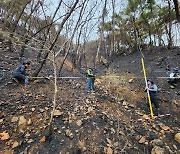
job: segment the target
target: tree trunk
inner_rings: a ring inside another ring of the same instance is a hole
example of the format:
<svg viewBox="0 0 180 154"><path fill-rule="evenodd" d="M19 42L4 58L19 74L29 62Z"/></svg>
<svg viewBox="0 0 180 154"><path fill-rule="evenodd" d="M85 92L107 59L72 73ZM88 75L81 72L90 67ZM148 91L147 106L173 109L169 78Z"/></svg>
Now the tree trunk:
<svg viewBox="0 0 180 154"><path fill-rule="evenodd" d="M23 7L20 13L20 14L14 24L14 26L12 32L13 33L14 33L19 22L23 14L26 7L31 1L32 0L29 0ZM12 36L13 36L13 35L12 34Z"/></svg>
<svg viewBox="0 0 180 154"><path fill-rule="evenodd" d="M176 16L177 20L178 20L179 23L180 21L180 5L178 1L179 0L173 0L175 8Z"/></svg>
<svg viewBox="0 0 180 154"><path fill-rule="evenodd" d="M102 16L102 22L100 28L100 37L98 47L96 54L94 66L94 70L96 70L96 66L99 61L99 55L102 43L104 40L104 22L106 14L107 0L104 0L105 3L104 4L102 15L101 18Z"/></svg>
<svg viewBox="0 0 180 154"><path fill-rule="evenodd" d="M168 49L169 47L170 49L173 44L172 39L172 26L171 13L171 5L170 0L168 0L169 14L169 24L168 37Z"/></svg>

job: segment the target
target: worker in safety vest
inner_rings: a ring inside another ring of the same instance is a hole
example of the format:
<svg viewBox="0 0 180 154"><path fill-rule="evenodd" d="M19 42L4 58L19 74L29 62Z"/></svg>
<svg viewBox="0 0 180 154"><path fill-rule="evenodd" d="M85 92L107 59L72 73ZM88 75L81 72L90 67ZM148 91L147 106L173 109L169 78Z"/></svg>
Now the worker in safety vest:
<svg viewBox="0 0 180 154"><path fill-rule="evenodd" d="M87 76L86 83L86 89L85 89L87 93L89 90L95 91L94 90L94 85L95 75L94 75L92 70L90 67L86 72L86 78Z"/></svg>
<svg viewBox="0 0 180 154"><path fill-rule="evenodd" d="M29 66L30 64L31 63L27 60L23 62L24 63L20 65L13 73L13 78L16 82L23 81L26 87L28 84L28 76L26 74L26 70Z"/></svg>
<svg viewBox="0 0 180 154"><path fill-rule="evenodd" d="M158 88L156 84L154 84L153 80L149 79L148 81L147 79L148 87L145 88L145 90L148 90L150 95L151 103L154 104L156 111L155 110L155 115L159 115L160 109L159 107L158 96L157 92Z"/></svg>

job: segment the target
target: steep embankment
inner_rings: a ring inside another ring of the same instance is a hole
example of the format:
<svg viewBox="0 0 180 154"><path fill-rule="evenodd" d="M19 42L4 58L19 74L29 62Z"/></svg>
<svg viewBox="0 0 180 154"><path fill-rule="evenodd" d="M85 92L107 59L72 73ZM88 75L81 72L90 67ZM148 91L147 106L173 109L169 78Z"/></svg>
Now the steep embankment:
<svg viewBox="0 0 180 154"><path fill-rule="evenodd" d="M16 67L18 62L16 53L0 50L0 67L1 71L0 82L0 107L1 111L0 116L0 131L1 135L0 144L0 153L22 153L88 153L105 153L109 154L114 153L126 153L130 154L139 153L152 153L159 151L166 153L178 153L180 149L179 143L174 140L175 133L180 132L179 111L179 90L177 86L171 90L165 80L155 80L160 88L160 102L163 113L171 113L171 116L151 121L146 121L132 124L131 119L139 118L148 115L149 111L146 105L146 93L144 93L144 80L140 78L131 80L131 78L126 79L116 78L98 78L95 85L96 89L96 93L84 94L85 80L64 80L58 81L57 109L53 123L53 132L49 139L45 136L51 110L54 90L52 80L40 79L30 83L30 86L26 88L11 81L11 72ZM110 65L109 73L117 75L129 75L142 76L140 58L139 54L135 53L134 55L119 57L119 59ZM154 77L159 75L155 73L161 73L166 76L164 64L161 52L153 51L150 57L144 55L149 76L154 75ZM164 50L163 57L171 54L174 59L170 65L174 66L178 64L178 51L168 51ZM47 64L43 71L46 73L51 66Z"/></svg>

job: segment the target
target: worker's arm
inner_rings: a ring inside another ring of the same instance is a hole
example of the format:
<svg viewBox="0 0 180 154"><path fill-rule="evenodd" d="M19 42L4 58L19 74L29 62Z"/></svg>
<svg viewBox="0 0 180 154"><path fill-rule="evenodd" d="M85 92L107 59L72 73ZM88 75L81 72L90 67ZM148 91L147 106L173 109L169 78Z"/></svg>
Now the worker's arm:
<svg viewBox="0 0 180 154"><path fill-rule="evenodd" d="M87 70L87 73L88 77L96 77L89 71L91 70Z"/></svg>

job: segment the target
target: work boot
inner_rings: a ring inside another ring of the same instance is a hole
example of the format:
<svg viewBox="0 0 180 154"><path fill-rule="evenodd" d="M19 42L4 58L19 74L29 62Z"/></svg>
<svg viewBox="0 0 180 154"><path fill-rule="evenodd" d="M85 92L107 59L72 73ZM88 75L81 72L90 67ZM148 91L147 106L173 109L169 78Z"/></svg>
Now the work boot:
<svg viewBox="0 0 180 154"><path fill-rule="evenodd" d="M154 115L159 116L160 114L160 108L157 108L156 110L156 114Z"/></svg>

